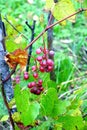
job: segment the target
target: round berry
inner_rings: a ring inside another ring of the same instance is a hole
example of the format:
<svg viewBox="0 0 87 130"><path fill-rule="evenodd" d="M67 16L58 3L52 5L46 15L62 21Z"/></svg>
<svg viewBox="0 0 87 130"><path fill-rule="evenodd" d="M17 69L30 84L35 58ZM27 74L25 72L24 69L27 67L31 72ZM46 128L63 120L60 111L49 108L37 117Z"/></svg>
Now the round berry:
<svg viewBox="0 0 87 130"><path fill-rule="evenodd" d="M37 95L40 95L41 91L38 89L36 92Z"/></svg>
<svg viewBox="0 0 87 130"><path fill-rule="evenodd" d="M54 56L54 51L52 50L49 51L49 56L53 56L52 57Z"/></svg>
<svg viewBox="0 0 87 130"><path fill-rule="evenodd" d="M29 77L29 75L24 75L24 79L27 80Z"/></svg>
<svg viewBox="0 0 87 130"><path fill-rule="evenodd" d="M42 56L38 56L37 59L37 61L42 61Z"/></svg>
<svg viewBox="0 0 87 130"><path fill-rule="evenodd" d="M24 72L24 78L26 81L29 77L29 76L28 72Z"/></svg>
<svg viewBox="0 0 87 130"><path fill-rule="evenodd" d="M36 94L37 90L37 87L32 87L34 88L31 88L30 92Z"/></svg>
<svg viewBox="0 0 87 130"><path fill-rule="evenodd" d="M49 72L53 70L53 67L52 66L48 66L48 70Z"/></svg>
<svg viewBox="0 0 87 130"><path fill-rule="evenodd" d="M39 90L42 91L45 89L42 87L40 87Z"/></svg>
<svg viewBox="0 0 87 130"><path fill-rule="evenodd" d="M36 54L40 54L41 53L41 49L38 48L36 51Z"/></svg>
<svg viewBox="0 0 87 130"><path fill-rule="evenodd" d="M32 87L36 86L36 82L31 82Z"/></svg>
<svg viewBox="0 0 87 130"><path fill-rule="evenodd" d="M34 73L33 76L34 78L38 78L38 73Z"/></svg>
<svg viewBox="0 0 87 130"><path fill-rule="evenodd" d="M32 66L32 71L36 71L37 67L36 66Z"/></svg>
<svg viewBox="0 0 87 130"><path fill-rule="evenodd" d="M38 82L39 85L42 85L43 82L42 79L39 79Z"/></svg>
<svg viewBox="0 0 87 130"><path fill-rule="evenodd" d="M44 60L42 64L42 66L46 66L47 64L46 60Z"/></svg>
<svg viewBox="0 0 87 130"><path fill-rule="evenodd" d="M31 83L28 83L27 87L28 85L28 88L32 88L33 87Z"/></svg>
<svg viewBox="0 0 87 130"><path fill-rule="evenodd" d="M50 58L49 60L48 58L47 63L49 66L53 66L54 64L54 63Z"/></svg>
<svg viewBox="0 0 87 130"><path fill-rule="evenodd" d="M41 72L45 72L45 71L43 66L39 66L41 67L39 68Z"/></svg>

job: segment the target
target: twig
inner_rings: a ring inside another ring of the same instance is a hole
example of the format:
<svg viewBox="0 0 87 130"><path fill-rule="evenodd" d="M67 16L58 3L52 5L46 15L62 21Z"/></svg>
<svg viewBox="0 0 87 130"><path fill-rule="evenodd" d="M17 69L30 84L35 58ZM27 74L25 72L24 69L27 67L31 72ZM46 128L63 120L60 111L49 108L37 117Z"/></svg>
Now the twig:
<svg viewBox="0 0 87 130"><path fill-rule="evenodd" d="M80 9L76 12L75 12L72 14L66 17L61 20L58 21L53 24L51 24L51 25L46 27L35 39L31 42L30 43L25 49L26 51L36 40L37 42L37 38L38 40L48 29L53 27L58 24L64 21L77 14L84 11L87 11L87 8L85 8L81 9L83 8Z"/></svg>
<svg viewBox="0 0 87 130"><path fill-rule="evenodd" d="M4 20L5 18L6 22L8 22L12 28L20 34L22 35L20 36L22 36L27 40L29 39L15 27L5 16Z"/></svg>
<svg viewBox="0 0 87 130"><path fill-rule="evenodd" d="M6 96L4 90L4 84L2 82L2 87L1 88L2 94L4 101L5 104L7 108L10 120L11 124L13 128L13 130L15 130L14 126L15 128L14 122L12 118L10 109L8 103L6 99Z"/></svg>
<svg viewBox="0 0 87 130"><path fill-rule="evenodd" d="M35 40L34 39L35 29L35 25L36 21L34 19L33 24L32 26L29 25L27 21L26 20L26 25L30 28L31 32L31 41ZM27 64L26 69L26 70L28 73L30 61L32 52L32 44L29 49L28 56Z"/></svg>

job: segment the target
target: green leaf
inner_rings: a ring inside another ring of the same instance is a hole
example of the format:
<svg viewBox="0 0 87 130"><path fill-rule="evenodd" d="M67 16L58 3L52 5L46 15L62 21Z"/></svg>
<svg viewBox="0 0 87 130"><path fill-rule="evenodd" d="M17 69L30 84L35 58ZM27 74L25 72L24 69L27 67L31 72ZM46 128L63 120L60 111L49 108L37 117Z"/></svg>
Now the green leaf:
<svg viewBox="0 0 87 130"><path fill-rule="evenodd" d="M61 116L58 120L59 122L63 124L63 128L66 130L76 130L76 128L79 130L83 130L84 126L83 118L80 116L71 116L67 115L65 116Z"/></svg>
<svg viewBox="0 0 87 130"><path fill-rule="evenodd" d="M30 103L29 100L30 95L29 94L28 90L21 90L19 85L17 84L14 90L15 101L16 103L17 109L20 114L21 121L22 121L25 126L26 126L33 123L37 116L38 116L40 107L39 103L37 102Z"/></svg>
<svg viewBox="0 0 87 130"><path fill-rule="evenodd" d="M49 118L47 121L45 121L41 124L36 127L35 127L30 130L49 130L50 127L52 122Z"/></svg>
<svg viewBox="0 0 87 130"><path fill-rule="evenodd" d="M65 100L66 101L59 100L55 103L54 108L52 113L52 117L53 115L54 117L65 113L67 111L68 105L69 107L71 103L70 102Z"/></svg>
<svg viewBox="0 0 87 130"><path fill-rule="evenodd" d="M22 97L21 94L21 90L19 85L17 83L14 89L14 95L17 108L17 109L20 113L22 110L22 105L21 105L23 101L21 97Z"/></svg>
<svg viewBox="0 0 87 130"><path fill-rule="evenodd" d="M33 102L33 103L29 105L27 109L23 112L22 112L21 116L21 120L22 120L25 126L26 126L33 123L34 121L37 117L39 113L40 106L38 102Z"/></svg>
<svg viewBox="0 0 87 130"><path fill-rule="evenodd" d="M57 94L57 92L55 88L50 88L48 89L46 94L42 95L41 100L41 105L43 109L42 110L44 115L49 115L47 116L51 115L53 110L55 101L58 99Z"/></svg>

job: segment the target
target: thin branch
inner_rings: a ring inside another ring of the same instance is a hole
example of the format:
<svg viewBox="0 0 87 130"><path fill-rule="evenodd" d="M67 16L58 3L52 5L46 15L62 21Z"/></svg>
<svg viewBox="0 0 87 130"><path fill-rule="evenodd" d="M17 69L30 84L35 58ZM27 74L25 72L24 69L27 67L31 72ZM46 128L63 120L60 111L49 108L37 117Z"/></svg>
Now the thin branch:
<svg viewBox="0 0 87 130"><path fill-rule="evenodd" d="M28 23L28 21L25 22L26 24L30 29L31 31L32 29L32 25L31 27Z"/></svg>
<svg viewBox="0 0 87 130"><path fill-rule="evenodd" d="M4 90L4 84L2 82L2 87L1 88L2 94L4 101L5 104L7 108L10 120L13 130L15 130L15 129L14 126L15 128L14 122L12 118L10 109L8 103L6 99L6 96Z"/></svg>
<svg viewBox="0 0 87 130"><path fill-rule="evenodd" d="M80 9L76 12L75 12L72 14L66 17L61 20L58 21L53 24L51 24L51 25L46 27L35 39L31 42L30 43L25 49L26 50L36 41L45 33L48 29L53 27L58 24L64 21L77 14L84 11L87 11L87 8L81 9L83 8Z"/></svg>
<svg viewBox="0 0 87 130"><path fill-rule="evenodd" d="M15 27L5 16L4 20L5 18L6 22L8 22L13 29L20 34L22 35L20 36L22 36L27 40L29 39Z"/></svg>
<svg viewBox="0 0 87 130"><path fill-rule="evenodd" d="M32 26L29 25L27 21L26 20L26 25L30 28L31 32L31 41L35 40L34 39L35 29L35 25L36 21L34 19L33 24ZM26 70L28 73L30 61L32 52L32 44L29 49L28 56L27 64L26 69Z"/></svg>

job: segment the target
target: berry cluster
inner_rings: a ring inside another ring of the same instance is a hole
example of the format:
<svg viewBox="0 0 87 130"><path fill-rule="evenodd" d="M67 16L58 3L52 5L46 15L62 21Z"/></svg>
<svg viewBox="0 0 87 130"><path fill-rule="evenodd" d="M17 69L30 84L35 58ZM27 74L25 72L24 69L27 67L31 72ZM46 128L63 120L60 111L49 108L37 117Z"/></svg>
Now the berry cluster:
<svg viewBox="0 0 87 130"><path fill-rule="evenodd" d="M54 51L49 51L46 49L40 48L36 50L36 54L40 55L35 59L39 62L39 71L42 72L51 72L53 70L54 64L53 60L52 60L48 58L48 53L50 57L51 55L51 57L54 56ZM32 66L32 71L36 71L38 69L37 66ZM42 55L41 56L41 54L42 54Z"/></svg>
<svg viewBox="0 0 87 130"><path fill-rule="evenodd" d="M30 88L30 92L37 95L41 95L40 94L44 89L42 85L42 81L43 82L40 78L37 83L35 82L31 82L28 84L28 88Z"/></svg>
<svg viewBox="0 0 87 130"><path fill-rule="evenodd" d="M40 72L44 73L45 72L51 72L53 70L54 64L53 60L51 59L49 59L49 57L53 57L54 55L54 51L50 50L52 51L49 51L45 48L39 48L36 50L36 54L38 55L36 59L34 60L37 61L38 64L37 64L33 66L32 67L32 74L34 78L34 81L33 81L29 83L28 83L27 87L29 88L31 93L38 95L40 95L43 90L44 90L43 83L42 79L40 78L39 73ZM24 76L23 74L24 80L28 80L29 78L29 73L28 72L24 72ZM18 76L17 75L15 79L17 84L18 83L20 82L20 77Z"/></svg>

